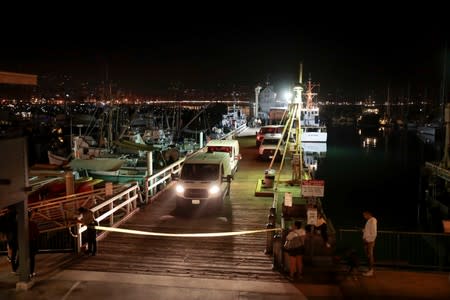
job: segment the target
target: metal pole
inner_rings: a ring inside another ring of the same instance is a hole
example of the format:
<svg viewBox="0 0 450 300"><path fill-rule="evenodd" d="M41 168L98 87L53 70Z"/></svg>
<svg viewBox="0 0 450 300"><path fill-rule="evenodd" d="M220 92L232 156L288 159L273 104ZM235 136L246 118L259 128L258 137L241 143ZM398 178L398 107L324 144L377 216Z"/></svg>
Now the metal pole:
<svg viewBox="0 0 450 300"><path fill-rule="evenodd" d="M200 149L203 148L203 133L201 130L199 136L199 141Z"/></svg>
<svg viewBox="0 0 450 300"><path fill-rule="evenodd" d="M20 274L19 278L21 282L29 282L30 267L29 240L28 209L27 200L15 204L17 214L18 232L18 242L19 246L18 253L18 259L20 260L19 269Z"/></svg>
<svg viewBox="0 0 450 300"><path fill-rule="evenodd" d="M259 112L259 96L261 89L260 85L259 87L258 85L255 89L255 118L258 118Z"/></svg>
<svg viewBox="0 0 450 300"><path fill-rule="evenodd" d="M445 136L444 151L444 155L443 160L444 168L449 168L450 166L450 159L449 155L450 147L450 103L446 105L445 110L445 129L446 133Z"/></svg>
<svg viewBox="0 0 450 300"><path fill-rule="evenodd" d="M147 154L147 168L148 176L154 175L153 174L153 153L152 151L148 151Z"/></svg>

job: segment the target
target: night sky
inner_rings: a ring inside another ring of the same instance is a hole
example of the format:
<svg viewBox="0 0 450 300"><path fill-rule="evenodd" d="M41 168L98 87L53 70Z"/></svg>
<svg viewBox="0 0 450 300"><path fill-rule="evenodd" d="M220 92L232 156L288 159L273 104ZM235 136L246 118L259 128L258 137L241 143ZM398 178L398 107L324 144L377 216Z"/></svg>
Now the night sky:
<svg viewBox="0 0 450 300"><path fill-rule="evenodd" d="M64 73L81 80L103 80L108 67L110 79L125 89L143 95L150 95L167 89L170 82L179 81L186 87L214 90L218 84L225 86L254 86L259 83L263 84L268 79L279 87L292 85L298 79L298 63L303 60L305 77L311 72L314 81L321 82L321 93L338 92L350 96L364 97L386 89L388 84L399 93L410 83L412 90L419 93L425 88L438 89L441 76L445 40L449 37L449 27L441 16L432 16L434 12L417 9L414 13L380 6L376 11L367 6L355 13L343 13L331 9L325 13L317 9L311 12L305 11L297 17L289 7L268 7L261 7L254 13L252 8L242 11L235 7L217 14L208 13L161 15L154 10L137 15L124 14L107 17L96 14L76 15L66 19L64 15L47 16L46 20L35 20L32 31L13 29L4 34L0 54L0 70L41 74Z"/></svg>

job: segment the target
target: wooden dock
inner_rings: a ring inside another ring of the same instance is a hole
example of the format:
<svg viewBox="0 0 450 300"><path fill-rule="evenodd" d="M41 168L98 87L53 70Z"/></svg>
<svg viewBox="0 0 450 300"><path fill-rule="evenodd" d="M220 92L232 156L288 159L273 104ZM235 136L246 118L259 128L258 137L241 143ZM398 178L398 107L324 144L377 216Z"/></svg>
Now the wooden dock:
<svg viewBox="0 0 450 300"><path fill-rule="evenodd" d="M143 274L178 276L198 278L211 278L274 281L285 281L284 275L272 270L273 256L264 254L266 243L266 233L209 238L157 237L114 232L98 243L98 254L94 257L86 257L75 261L67 266L68 269ZM272 202L272 197L255 197L255 184L270 163L258 160L254 137L240 138L243 159L231 187L231 194L220 211L213 212L205 207L196 207L186 212L176 211L173 190L169 189L160 195L157 201L145 207L121 227L130 229L166 233L191 233L240 231L258 229L265 229L268 218L268 212Z"/></svg>

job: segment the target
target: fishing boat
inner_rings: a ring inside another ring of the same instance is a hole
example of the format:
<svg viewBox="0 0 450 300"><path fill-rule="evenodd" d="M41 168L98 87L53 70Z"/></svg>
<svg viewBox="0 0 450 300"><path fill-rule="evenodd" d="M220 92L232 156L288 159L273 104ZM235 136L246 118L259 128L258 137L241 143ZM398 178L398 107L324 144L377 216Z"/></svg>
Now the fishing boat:
<svg viewBox="0 0 450 300"><path fill-rule="evenodd" d="M375 107L375 106L372 102L369 96L369 98L363 106L362 108L362 112L361 113L357 119L357 127L360 128L378 128L380 125L380 120L379 109Z"/></svg>
<svg viewBox="0 0 450 300"><path fill-rule="evenodd" d="M58 155L50 151L47 151L48 155L48 159L50 164L53 165L57 165L59 166L66 165L69 161L71 157L71 155L66 156L66 157Z"/></svg>
<svg viewBox="0 0 450 300"><path fill-rule="evenodd" d="M313 98L318 94L313 92L314 88L319 86L319 84L313 84L310 76L307 83L305 95L306 101L305 105L301 109L301 131L302 129L301 141L306 143L313 142L320 142L325 143L327 140L327 129L325 125L321 122L319 115L319 108L317 104Z"/></svg>

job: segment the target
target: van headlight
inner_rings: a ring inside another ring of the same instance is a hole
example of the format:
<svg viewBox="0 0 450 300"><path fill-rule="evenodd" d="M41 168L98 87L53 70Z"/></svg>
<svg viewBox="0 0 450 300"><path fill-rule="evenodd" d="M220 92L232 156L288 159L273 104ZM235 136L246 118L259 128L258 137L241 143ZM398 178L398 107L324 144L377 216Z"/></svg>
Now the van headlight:
<svg viewBox="0 0 450 300"><path fill-rule="evenodd" d="M184 185L178 184L177 183L175 190L176 188L176 192L179 194L183 194L185 190L186 189L182 186Z"/></svg>
<svg viewBox="0 0 450 300"><path fill-rule="evenodd" d="M209 188L209 192L212 196L213 195L217 194L220 190L219 186L215 185L214 185Z"/></svg>

